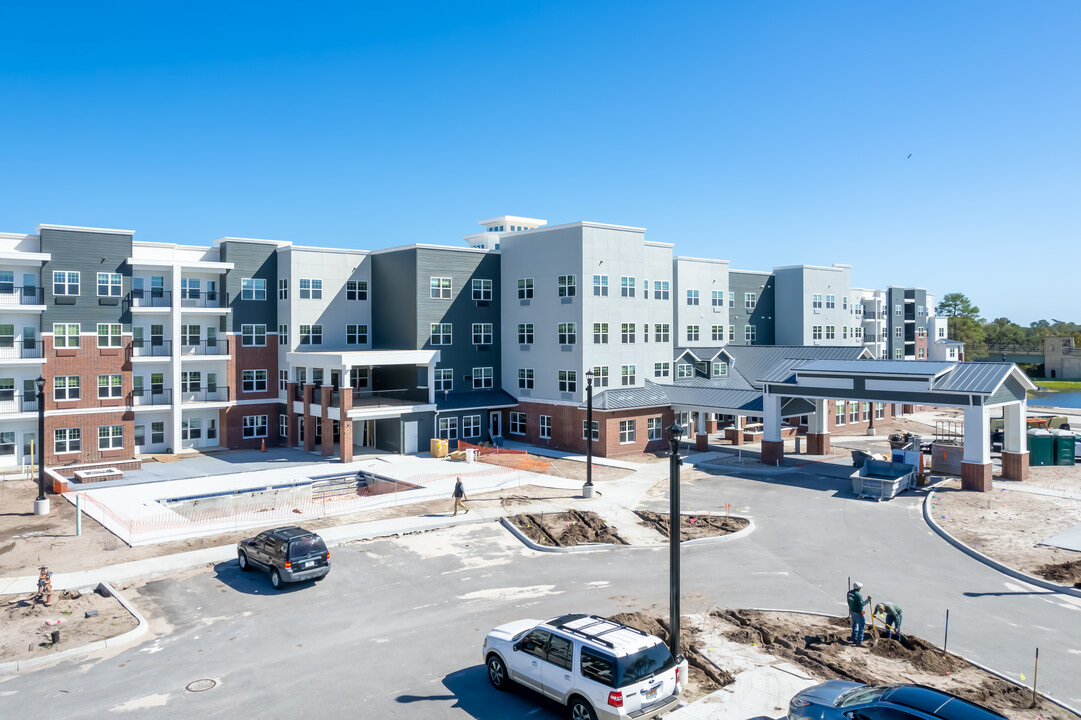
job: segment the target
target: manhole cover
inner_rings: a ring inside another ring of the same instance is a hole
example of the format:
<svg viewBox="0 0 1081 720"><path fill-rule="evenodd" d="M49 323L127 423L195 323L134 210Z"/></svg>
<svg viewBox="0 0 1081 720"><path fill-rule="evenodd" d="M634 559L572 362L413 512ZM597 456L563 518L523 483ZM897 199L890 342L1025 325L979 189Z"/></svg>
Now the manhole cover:
<svg viewBox="0 0 1081 720"><path fill-rule="evenodd" d="M214 679L201 679L191 682L186 686L186 690L192 692L201 692L209 690L213 688L218 684Z"/></svg>

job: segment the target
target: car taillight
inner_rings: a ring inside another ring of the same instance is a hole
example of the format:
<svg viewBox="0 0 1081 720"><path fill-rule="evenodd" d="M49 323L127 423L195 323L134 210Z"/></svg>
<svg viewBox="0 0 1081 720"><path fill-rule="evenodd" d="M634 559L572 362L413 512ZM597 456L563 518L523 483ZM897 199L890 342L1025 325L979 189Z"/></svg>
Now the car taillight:
<svg viewBox="0 0 1081 720"><path fill-rule="evenodd" d="M329 551L326 554L326 560L329 561L330 554Z"/></svg>
<svg viewBox="0 0 1081 720"><path fill-rule="evenodd" d="M608 705L614 707L623 707L623 697L621 691L614 691L609 693L608 700Z"/></svg>
<svg viewBox="0 0 1081 720"><path fill-rule="evenodd" d="M290 560L286 560L284 564L284 568L287 569L291 569L292 565Z"/></svg>
<svg viewBox="0 0 1081 720"><path fill-rule="evenodd" d="M680 679L680 667L677 665L675 669L675 683L679 685Z"/></svg>

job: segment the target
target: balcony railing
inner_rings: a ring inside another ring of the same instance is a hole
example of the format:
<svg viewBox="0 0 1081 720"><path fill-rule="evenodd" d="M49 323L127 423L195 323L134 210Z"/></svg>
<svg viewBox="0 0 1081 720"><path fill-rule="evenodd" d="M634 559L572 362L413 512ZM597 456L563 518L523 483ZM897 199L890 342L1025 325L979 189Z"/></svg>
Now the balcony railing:
<svg viewBox="0 0 1081 720"><path fill-rule="evenodd" d="M20 340L16 340L10 337L0 337L0 359L31 359L43 357L43 341Z"/></svg>
<svg viewBox="0 0 1081 720"><path fill-rule="evenodd" d="M181 290L181 307L210 308L224 308L228 307L228 300L227 293L221 291L201 292L195 291Z"/></svg>
<svg viewBox="0 0 1081 720"><path fill-rule="evenodd" d="M331 407L340 407L340 397L342 392L350 392L352 397L352 407L373 407L395 405L402 405L417 401L423 401L415 397L419 392L415 389L398 389L374 391L369 389L344 388L335 389L331 396ZM426 393L426 390L420 391Z"/></svg>
<svg viewBox="0 0 1081 720"><path fill-rule="evenodd" d="M171 404L171 389L157 388L137 388L132 390L132 404L136 406L155 405L167 405Z"/></svg>
<svg viewBox="0 0 1081 720"><path fill-rule="evenodd" d="M156 340L152 338L149 341L137 339L133 340L132 349L132 355L135 357L166 357L171 355L171 341L165 340Z"/></svg>
<svg viewBox="0 0 1081 720"><path fill-rule="evenodd" d="M24 286L18 287L0 284L0 306L9 305L39 305L44 304L43 293L43 289L39 287Z"/></svg>
<svg viewBox="0 0 1081 720"><path fill-rule="evenodd" d="M229 388L225 386L216 386L212 388L186 389L182 388L180 392L180 402L185 403L224 402L229 401L230 395Z"/></svg>
<svg viewBox="0 0 1081 720"><path fill-rule="evenodd" d="M228 344L228 340L224 338L215 338L217 339L194 341L190 342L186 341L182 341L180 355L206 356L225 355L229 354Z"/></svg>
<svg viewBox="0 0 1081 720"><path fill-rule="evenodd" d="M37 394L16 394L11 390L0 390L0 414L27 412L38 412Z"/></svg>
<svg viewBox="0 0 1081 720"><path fill-rule="evenodd" d="M171 291L152 289L148 290L144 289L133 289L130 294L129 299L131 307L171 307L172 303Z"/></svg>

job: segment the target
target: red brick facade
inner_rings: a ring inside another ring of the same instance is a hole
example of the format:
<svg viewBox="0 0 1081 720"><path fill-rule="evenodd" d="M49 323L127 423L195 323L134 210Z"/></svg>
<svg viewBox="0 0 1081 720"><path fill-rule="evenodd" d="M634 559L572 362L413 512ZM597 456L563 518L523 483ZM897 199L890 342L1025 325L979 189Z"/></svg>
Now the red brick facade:
<svg viewBox="0 0 1081 720"><path fill-rule="evenodd" d="M586 453L586 441L583 437L583 424L586 419L586 410L574 406L549 404L520 400L517 408L503 412L502 422L505 429L504 436L510 439L570 452ZM674 415L670 407L659 408L612 411L594 411L594 420L599 426L599 439L594 442L593 451L596 455L606 457L663 450L668 446L662 432L660 439L648 441L648 419L660 417L660 428L666 427L674 423ZM526 432L524 436L510 433L510 412L521 412L526 414ZM635 442L620 443L620 421L635 420ZM540 419L542 415L551 417L551 438L540 438Z"/></svg>

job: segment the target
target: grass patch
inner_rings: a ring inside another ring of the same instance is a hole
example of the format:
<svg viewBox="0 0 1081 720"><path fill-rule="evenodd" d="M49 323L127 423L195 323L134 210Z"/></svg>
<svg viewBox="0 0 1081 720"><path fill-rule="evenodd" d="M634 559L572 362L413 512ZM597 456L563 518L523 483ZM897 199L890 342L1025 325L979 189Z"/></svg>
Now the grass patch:
<svg viewBox="0 0 1081 720"><path fill-rule="evenodd" d="M1054 391L1072 391L1081 390L1081 379L1060 379L1032 378L1033 382L1038 385Z"/></svg>

